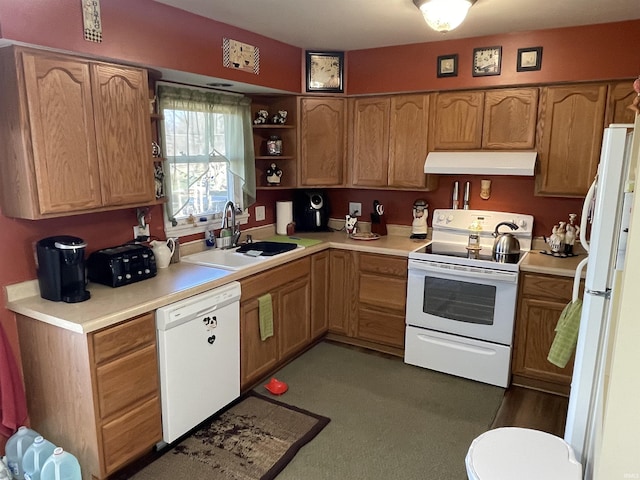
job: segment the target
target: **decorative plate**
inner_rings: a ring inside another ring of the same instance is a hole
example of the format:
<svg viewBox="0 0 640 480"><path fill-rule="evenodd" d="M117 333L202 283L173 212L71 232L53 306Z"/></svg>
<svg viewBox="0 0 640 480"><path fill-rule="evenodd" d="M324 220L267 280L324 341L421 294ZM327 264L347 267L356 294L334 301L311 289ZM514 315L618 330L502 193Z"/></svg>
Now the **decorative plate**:
<svg viewBox="0 0 640 480"><path fill-rule="evenodd" d="M375 233L370 233L366 232L368 233L357 233L351 234L349 235L351 239L358 240L370 241L371 240L376 240L380 238L380 235Z"/></svg>

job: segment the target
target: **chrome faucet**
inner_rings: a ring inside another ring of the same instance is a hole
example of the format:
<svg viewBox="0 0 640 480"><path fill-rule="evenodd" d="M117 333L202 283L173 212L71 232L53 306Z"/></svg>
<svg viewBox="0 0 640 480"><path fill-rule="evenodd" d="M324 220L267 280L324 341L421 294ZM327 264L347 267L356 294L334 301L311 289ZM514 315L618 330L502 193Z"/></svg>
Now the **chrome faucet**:
<svg viewBox="0 0 640 480"><path fill-rule="evenodd" d="M238 225L236 225L236 220L235 216L236 214L235 207L232 201L228 201L225 205L223 212L223 216L221 228L224 230L231 230L231 244L228 248L237 246L240 235L240 230ZM229 224L229 211L231 214L231 219Z"/></svg>

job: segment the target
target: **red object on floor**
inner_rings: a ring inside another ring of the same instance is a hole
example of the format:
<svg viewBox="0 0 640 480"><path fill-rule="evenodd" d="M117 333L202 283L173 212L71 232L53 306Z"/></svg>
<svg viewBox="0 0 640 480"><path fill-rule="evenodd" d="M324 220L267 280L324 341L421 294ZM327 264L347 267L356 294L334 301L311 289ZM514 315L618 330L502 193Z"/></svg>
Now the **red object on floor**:
<svg viewBox="0 0 640 480"><path fill-rule="evenodd" d="M27 408L24 388L19 370L12 350L10 346L4 330L0 325L0 435L7 437L7 438L17 431L18 427L25 424L27 420Z"/></svg>
<svg viewBox="0 0 640 480"><path fill-rule="evenodd" d="M275 395L280 395L284 393L288 390L288 385L284 382L279 381L275 378L271 378L270 382L263 386L272 394Z"/></svg>

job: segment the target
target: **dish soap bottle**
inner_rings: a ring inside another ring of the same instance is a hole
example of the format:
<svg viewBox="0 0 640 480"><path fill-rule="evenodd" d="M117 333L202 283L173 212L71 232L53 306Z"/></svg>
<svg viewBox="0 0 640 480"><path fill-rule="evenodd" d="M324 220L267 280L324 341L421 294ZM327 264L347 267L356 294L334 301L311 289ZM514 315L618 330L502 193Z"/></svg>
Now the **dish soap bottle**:
<svg viewBox="0 0 640 480"><path fill-rule="evenodd" d="M481 249L480 242L480 233L482 230L482 226L476 218L469 227L469 231L468 244L466 248L469 250L476 250L476 251Z"/></svg>

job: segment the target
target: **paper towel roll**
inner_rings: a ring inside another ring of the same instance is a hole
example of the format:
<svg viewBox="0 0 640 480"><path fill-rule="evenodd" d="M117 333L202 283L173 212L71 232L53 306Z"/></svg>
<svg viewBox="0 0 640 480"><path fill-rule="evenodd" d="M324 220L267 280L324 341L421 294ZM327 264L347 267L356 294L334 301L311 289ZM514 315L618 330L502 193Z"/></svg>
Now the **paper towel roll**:
<svg viewBox="0 0 640 480"><path fill-rule="evenodd" d="M287 235L287 225L293 222L293 201L276 201L276 233L279 235Z"/></svg>

